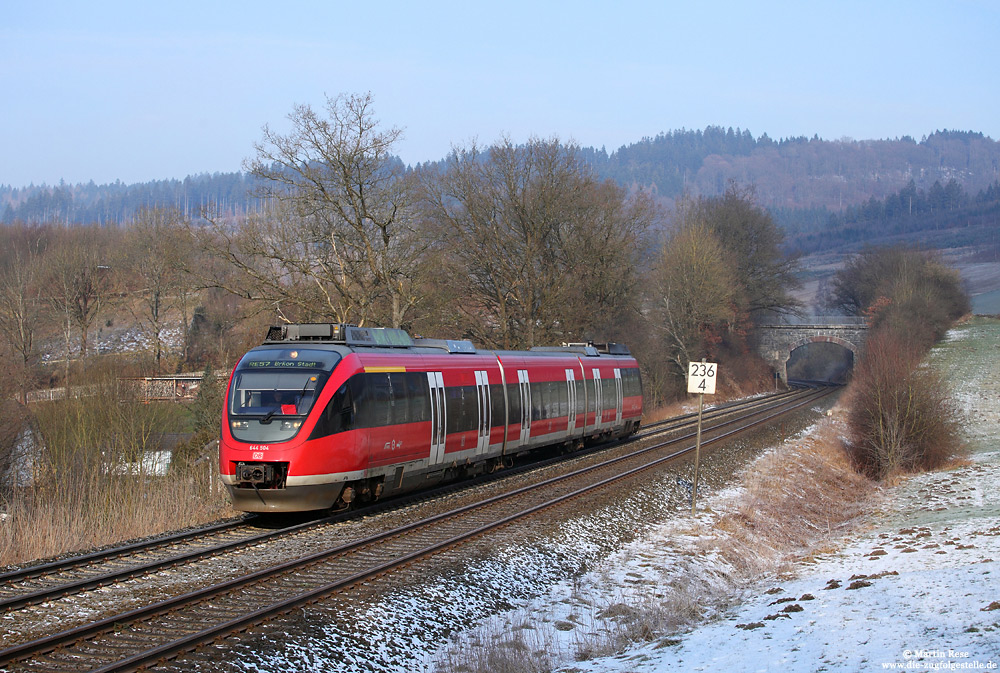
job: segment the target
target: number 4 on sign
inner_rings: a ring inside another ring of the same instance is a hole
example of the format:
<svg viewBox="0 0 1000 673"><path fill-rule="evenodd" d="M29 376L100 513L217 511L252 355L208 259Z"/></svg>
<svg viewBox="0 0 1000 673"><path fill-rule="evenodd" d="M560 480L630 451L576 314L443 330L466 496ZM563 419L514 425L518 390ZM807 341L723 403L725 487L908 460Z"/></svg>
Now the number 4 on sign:
<svg viewBox="0 0 1000 673"><path fill-rule="evenodd" d="M688 370L688 384L687 393L715 395L716 382L717 364L705 362L690 362Z"/></svg>

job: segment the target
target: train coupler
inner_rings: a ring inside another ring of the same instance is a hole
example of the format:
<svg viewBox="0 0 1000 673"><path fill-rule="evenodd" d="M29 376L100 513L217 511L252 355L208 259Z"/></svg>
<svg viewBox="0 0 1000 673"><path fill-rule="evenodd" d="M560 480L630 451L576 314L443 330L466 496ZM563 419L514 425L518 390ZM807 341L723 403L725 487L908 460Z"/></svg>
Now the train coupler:
<svg viewBox="0 0 1000 673"><path fill-rule="evenodd" d="M287 478L288 463L253 463L237 462L235 476L238 488L271 489L284 489Z"/></svg>

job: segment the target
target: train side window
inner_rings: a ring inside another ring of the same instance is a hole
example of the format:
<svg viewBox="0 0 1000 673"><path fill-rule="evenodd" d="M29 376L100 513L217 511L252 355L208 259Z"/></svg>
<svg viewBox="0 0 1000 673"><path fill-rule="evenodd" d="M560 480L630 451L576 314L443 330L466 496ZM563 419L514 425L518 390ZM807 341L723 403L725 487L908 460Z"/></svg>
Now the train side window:
<svg viewBox="0 0 1000 673"><path fill-rule="evenodd" d="M505 423L504 398L504 388L502 384L490 384L491 411L491 417L492 427L503 427Z"/></svg>
<svg viewBox="0 0 1000 673"><path fill-rule="evenodd" d="M392 424L406 424L411 422L410 399L407 393L406 374L393 372L388 374L389 387L391 395L389 404L391 409L390 420Z"/></svg>
<svg viewBox="0 0 1000 673"><path fill-rule="evenodd" d="M614 378L601 378L603 409L606 410L611 410L616 409L617 405L616 394L616 386Z"/></svg>
<svg viewBox="0 0 1000 673"><path fill-rule="evenodd" d="M630 396L637 396L641 395L641 377L639 369L630 369L630 387Z"/></svg>
<svg viewBox="0 0 1000 673"><path fill-rule="evenodd" d="M384 424L387 405L380 408L376 403L376 383L375 379L379 374L358 373L349 380L355 411L355 428L369 428ZM386 374L380 374L387 387ZM382 391L387 395L387 391Z"/></svg>
<svg viewBox="0 0 1000 673"><path fill-rule="evenodd" d="M355 414L355 428L361 428L371 427L368 422L369 418L367 400L367 388L364 374L356 374L349 379L348 383L351 391Z"/></svg>
<svg viewBox="0 0 1000 673"><path fill-rule="evenodd" d="M446 390L447 418L447 432L450 433L474 430L478 427L478 398L476 388L472 386L447 386Z"/></svg>
<svg viewBox="0 0 1000 673"><path fill-rule="evenodd" d="M549 381L540 383L540 388L542 391L542 417L547 419L552 418L556 418L564 415L562 411L566 404L567 398L565 383Z"/></svg>
<svg viewBox="0 0 1000 673"><path fill-rule="evenodd" d="M426 372L408 372L403 374L406 384L406 395L409 401L410 415L410 422L425 422L430 420L430 405L429 386Z"/></svg>
<svg viewBox="0 0 1000 673"><path fill-rule="evenodd" d="M551 418L556 416L558 401L553 391L551 382L543 382L539 385L542 392L542 418Z"/></svg>
<svg viewBox="0 0 1000 673"><path fill-rule="evenodd" d="M479 409L480 401L478 388L475 386L463 386L463 430L477 430L479 426Z"/></svg>
<svg viewBox="0 0 1000 673"><path fill-rule="evenodd" d="M368 393L367 401L371 414L369 427L382 427L391 425L393 421L392 394L388 373L375 373L365 374L366 386Z"/></svg>
<svg viewBox="0 0 1000 673"><path fill-rule="evenodd" d="M514 424L521 424L521 401L519 385L516 383L507 383L507 399L509 407L509 411L508 422Z"/></svg>
<svg viewBox="0 0 1000 673"><path fill-rule="evenodd" d="M530 382L531 411L531 421L536 421L544 419L544 413L543 388L539 383Z"/></svg>
<svg viewBox="0 0 1000 673"><path fill-rule="evenodd" d="M642 394L641 385L641 378L640 371L634 367L633 369L623 370L623 373L627 371L629 375L628 378L629 386L627 395L631 396L638 396Z"/></svg>
<svg viewBox="0 0 1000 673"><path fill-rule="evenodd" d="M354 416L351 391L350 387L346 382L333 396L320 416L314 429L309 438L314 439L331 435L352 429Z"/></svg>

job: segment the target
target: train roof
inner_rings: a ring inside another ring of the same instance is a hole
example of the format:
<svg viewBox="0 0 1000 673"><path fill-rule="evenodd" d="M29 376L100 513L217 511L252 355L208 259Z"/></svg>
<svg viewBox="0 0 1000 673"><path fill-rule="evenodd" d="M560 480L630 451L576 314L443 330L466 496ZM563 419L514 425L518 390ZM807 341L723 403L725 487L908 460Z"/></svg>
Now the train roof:
<svg viewBox="0 0 1000 673"><path fill-rule="evenodd" d="M456 354L471 354L493 352L477 350L471 341L463 340L413 338L405 330L393 328L362 327L340 323L303 323L271 326L262 345L277 345L295 343L327 344L367 349L371 348L400 349L434 349ZM521 356L571 354L595 357L606 355L627 357L631 355L629 349L623 343L567 343L560 346L532 347L529 351L495 351L499 355L517 355Z"/></svg>

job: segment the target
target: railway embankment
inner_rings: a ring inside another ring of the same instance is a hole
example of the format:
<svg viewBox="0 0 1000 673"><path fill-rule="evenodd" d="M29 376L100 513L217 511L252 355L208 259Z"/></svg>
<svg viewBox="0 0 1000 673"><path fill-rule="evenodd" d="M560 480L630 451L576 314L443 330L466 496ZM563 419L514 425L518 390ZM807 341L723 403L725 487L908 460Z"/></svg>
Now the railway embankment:
<svg viewBox="0 0 1000 673"><path fill-rule="evenodd" d="M743 472L737 485L708 499L698 517L676 518L623 548L586 576L557 586L548 595L458 637L439 657L454 668L476 664L460 654L475 642L479 661L507 662L512 670L556 670L570 672L709 670L757 671L958 670L996 670L1000 660L1000 595L996 578L1000 565L1000 321L979 318L954 330L930 355L927 364L945 372L957 401L966 414L964 429L969 455L943 469L877 484L852 473L840 447L846 432L844 405L838 405L808 430L769 450Z"/></svg>

